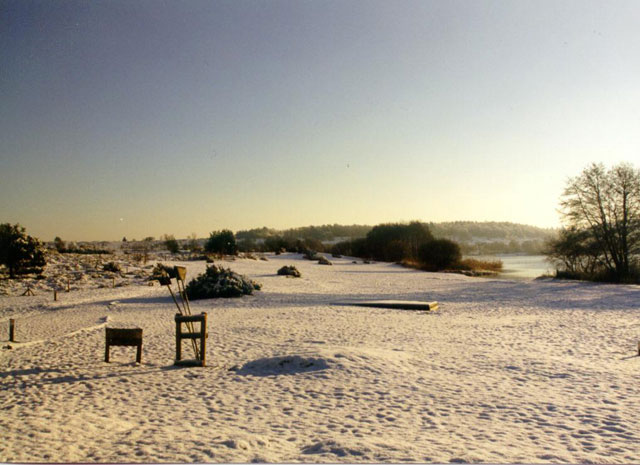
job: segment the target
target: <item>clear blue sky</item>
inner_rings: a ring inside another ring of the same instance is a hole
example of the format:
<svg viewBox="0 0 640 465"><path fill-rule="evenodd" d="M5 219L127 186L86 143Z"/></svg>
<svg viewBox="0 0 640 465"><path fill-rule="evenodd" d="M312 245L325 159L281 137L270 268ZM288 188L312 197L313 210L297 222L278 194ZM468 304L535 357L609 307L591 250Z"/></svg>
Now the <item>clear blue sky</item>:
<svg viewBox="0 0 640 465"><path fill-rule="evenodd" d="M29 233L47 241L58 235L67 240L109 240L196 232L201 237L220 228L287 227L326 223L371 224L390 221L496 220L557 227L559 197L568 177L576 175L591 162L640 164L640 2L632 1L270 1L58 1L0 0L0 222L21 222Z"/></svg>

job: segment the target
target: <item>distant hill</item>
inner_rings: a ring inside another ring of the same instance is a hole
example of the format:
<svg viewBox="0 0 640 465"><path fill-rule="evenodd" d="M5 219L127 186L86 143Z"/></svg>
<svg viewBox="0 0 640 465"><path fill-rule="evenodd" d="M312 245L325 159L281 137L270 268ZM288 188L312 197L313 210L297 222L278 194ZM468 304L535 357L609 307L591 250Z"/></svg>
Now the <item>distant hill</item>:
<svg viewBox="0 0 640 465"><path fill-rule="evenodd" d="M545 239L550 237L555 234L555 229L546 229L533 226L508 222L485 222L458 221L454 222L428 223L429 228L435 236L444 237L466 242L493 240L506 240Z"/></svg>
<svg viewBox="0 0 640 465"><path fill-rule="evenodd" d="M481 254L516 253L538 254L542 252L545 242L554 236L556 230L508 222L485 222L458 221L454 222L426 223L435 237L451 239L460 244L464 254L469 255ZM334 225L309 226L279 230L265 227L238 231L235 234L238 241L261 242L270 237L279 236L289 239L312 239L328 244L343 240L350 240L365 237L373 227L369 225Z"/></svg>
<svg viewBox="0 0 640 465"><path fill-rule="evenodd" d="M468 255L483 254L515 253L538 254L542 253L546 242L556 235L556 230L549 228L541 228L533 226L507 222L483 222L458 221L454 222L427 223L434 236L447 238L459 243L464 254Z"/></svg>
<svg viewBox="0 0 640 465"><path fill-rule="evenodd" d="M247 230L237 231L235 234L237 241L248 240L259 240L274 236L281 236L290 239L312 239L324 242L332 242L338 239L354 239L364 237L372 228L372 226L364 225L342 225L335 224L331 225L310 226L279 230L271 229L266 227Z"/></svg>

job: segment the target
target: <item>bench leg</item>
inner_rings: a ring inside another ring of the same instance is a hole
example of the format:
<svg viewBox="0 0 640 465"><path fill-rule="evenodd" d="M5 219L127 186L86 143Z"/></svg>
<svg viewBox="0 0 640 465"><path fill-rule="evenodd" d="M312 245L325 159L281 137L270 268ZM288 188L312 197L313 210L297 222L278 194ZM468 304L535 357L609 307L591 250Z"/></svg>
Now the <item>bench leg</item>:
<svg viewBox="0 0 640 465"><path fill-rule="evenodd" d="M181 330L181 324L179 320L176 320L176 356L175 360L176 362L181 360L182 359L181 354L181 336L180 338Z"/></svg>
<svg viewBox="0 0 640 465"><path fill-rule="evenodd" d="M141 343L137 345L136 361L137 363L141 363L142 349L142 345Z"/></svg>
<svg viewBox="0 0 640 465"><path fill-rule="evenodd" d="M105 362L109 363L109 349L110 347L108 343L106 343L105 348Z"/></svg>

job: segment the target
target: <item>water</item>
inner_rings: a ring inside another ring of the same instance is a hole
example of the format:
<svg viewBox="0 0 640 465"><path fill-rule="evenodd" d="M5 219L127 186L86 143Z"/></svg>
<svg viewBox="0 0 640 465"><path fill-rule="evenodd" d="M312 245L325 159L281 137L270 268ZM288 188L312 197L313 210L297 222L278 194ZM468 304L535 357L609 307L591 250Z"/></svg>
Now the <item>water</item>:
<svg viewBox="0 0 640 465"><path fill-rule="evenodd" d="M553 267L546 260L546 255L531 255L509 254L502 254L490 256L476 256L470 257L485 260L500 260L504 263L502 272L498 274L498 278L515 279L533 279L545 274L553 274Z"/></svg>

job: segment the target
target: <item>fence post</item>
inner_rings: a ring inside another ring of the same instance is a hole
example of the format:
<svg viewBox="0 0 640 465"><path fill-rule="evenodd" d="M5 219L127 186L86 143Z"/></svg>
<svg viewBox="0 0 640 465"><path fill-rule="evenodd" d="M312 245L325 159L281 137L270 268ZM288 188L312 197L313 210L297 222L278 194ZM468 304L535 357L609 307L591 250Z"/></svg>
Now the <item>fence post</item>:
<svg viewBox="0 0 640 465"><path fill-rule="evenodd" d="M14 338L15 328L15 319L10 319L9 322L9 341L11 342L15 342Z"/></svg>

